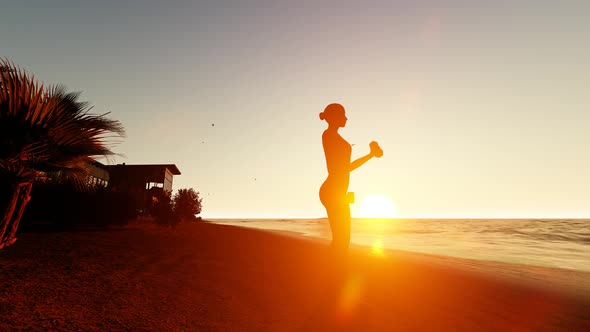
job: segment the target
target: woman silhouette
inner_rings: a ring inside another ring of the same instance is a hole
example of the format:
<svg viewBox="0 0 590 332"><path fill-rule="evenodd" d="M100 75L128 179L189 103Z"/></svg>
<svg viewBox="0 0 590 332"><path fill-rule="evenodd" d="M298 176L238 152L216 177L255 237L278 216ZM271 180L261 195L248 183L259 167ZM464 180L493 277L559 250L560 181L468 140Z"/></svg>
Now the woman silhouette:
<svg viewBox="0 0 590 332"><path fill-rule="evenodd" d="M359 167L373 157L380 157L384 154L378 145L375 141L370 143L370 153L351 162L351 145L338 134L338 129L345 126L347 121L344 108L341 104L334 103L329 105L319 114L320 120L326 120L328 124L328 128L323 132L322 140L328 172L328 177L322 185L319 192L320 200L326 209L332 233L332 240L331 247L339 252L344 252L348 249L350 237L350 227L351 219L349 201L347 198L347 192L349 184L349 173Z"/></svg>

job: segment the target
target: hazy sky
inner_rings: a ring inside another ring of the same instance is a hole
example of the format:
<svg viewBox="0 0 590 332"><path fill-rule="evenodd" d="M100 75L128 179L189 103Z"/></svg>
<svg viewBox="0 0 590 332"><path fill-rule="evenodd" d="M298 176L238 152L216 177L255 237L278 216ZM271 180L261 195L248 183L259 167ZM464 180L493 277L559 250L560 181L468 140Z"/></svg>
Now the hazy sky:
<svg viewBox="0 0 590 332"><path fill-rule="evenodd" d="M0 4L0 56L9 58L47 83L62 83L95 105L95 112L107 112L125 125L128 136L114 151L126 155L115 163L176 163L183 175L174 178L174 188L194 187L204 198L204 217L325 217L317 192L327 173L320 138L326 124L317 117L326 105L334 101L344 104L349 120L341 135L353 145L353 158L366 154L370 140L378 140L386 154L352 173L350 190L356 192L357 201L370 194L383 194L394 202L401 217L590 217L590 1L221 1L167 2L127 1L22 1Z"/></svg>

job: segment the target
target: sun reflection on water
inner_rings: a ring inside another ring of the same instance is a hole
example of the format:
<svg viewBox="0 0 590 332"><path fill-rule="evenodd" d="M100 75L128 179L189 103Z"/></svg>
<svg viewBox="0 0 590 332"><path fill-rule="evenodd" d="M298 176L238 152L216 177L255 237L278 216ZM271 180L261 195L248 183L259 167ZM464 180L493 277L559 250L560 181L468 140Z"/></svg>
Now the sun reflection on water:
<svg viewBox="0 0 590 332"><path fill-rule="evenodd" d="M371 248L371 254L376 255L374 256L384 257L385 255L383 246L383 242L382 238L378 238L374 240L374 241Z"/></svg>

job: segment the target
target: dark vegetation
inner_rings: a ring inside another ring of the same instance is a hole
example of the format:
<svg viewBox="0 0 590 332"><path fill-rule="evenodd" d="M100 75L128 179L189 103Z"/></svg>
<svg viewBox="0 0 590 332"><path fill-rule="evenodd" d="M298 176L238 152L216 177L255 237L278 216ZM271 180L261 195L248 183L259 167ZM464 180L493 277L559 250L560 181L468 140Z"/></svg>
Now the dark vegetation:
<svg viewBox="0 0 590 332"><path fill-rule="evenodd" d="M36 80L32 75L5 59L0 59L0 192L0 249L12 245L16 240L15 236L26 207L31 198L30 194L35 179L42 174L58 173L71 183L81 188L85 187L88 174L88 165L96 161L97 157L114 155L110 148L112 140L124 137L124 128L120 122L106 117L108 113L100 114L92 114L90 104L78 100L80 93L67 91L65 87L60 85L52 85L46 86Z"/></svg>
<svg viewBox="0 0 590 332"><path fill-rule="evenodd" d="M184 221L196 221L197 219L196 215L200 214L202 209L202 198L199 197L199 192L197 192L192 188L187 189L179 189L177 193L173 196L173 205L176 215Z"/></svg>
<svg viewBox="0 0 590 332"><path fill-rule="evenodd" d="M137 217L139 213L138 209L139 203L136 197L126 192L114 192L102 187L84 191L80 191L70 184L48 183L35 183L31 192L31 200L23 216L21 231L76 229L103 228L110 226L121 226L127 224L131 220Z"/></svg>
<svg viewBox="0 0 590 332"><path fill-rule="evenodd" d="M179 189L172 199L167 196L160 197L155 212L155 219L157 224L165 226L174 226L182 222L187 222L198 221L202 218L195 216L201 213L202 207L202 198L199 197L199 192L197 192L192 188L188 189Z"/></svg>
<svg viewBox="0 0 590 332"><path fill-rule="evenodd" d="M141 210L143 198L127 192L116 192L103 187L92 188L89 190L81 191L71 184L55 182L40 182L34 184L31 193L31 199L23 216L19 231L30 232L81 229L102 229L112 226L123 226L140 216L153 217L156 224L163 226L175 226L182 222L188 222L201 220L196 215L200 213L202 208L202 200L194 189L180 189L172 199L167 195L154 193L155 200L148 210Z"/></svg>
<svg viewBox="0 0 590 332"><path fill-rule="evenodd" d="M45 228L50 229L67 229L123 225L140 214L155 217L156 223L170 226L178 224L182 220L189 221L198 219L195 215L201 212L201 200L193 189L181 189L173 200L162 192L129 193L90 185L88 167L100 158L115 155L110 146L125 136L121 122L107 118L108 113L98 114L89 113L92 107L89 103L78 100L80 93L67 91L63 85L44 85L27 72L6 59L0 59L0 249L12 245L16 240L17 231Z"/></svg>

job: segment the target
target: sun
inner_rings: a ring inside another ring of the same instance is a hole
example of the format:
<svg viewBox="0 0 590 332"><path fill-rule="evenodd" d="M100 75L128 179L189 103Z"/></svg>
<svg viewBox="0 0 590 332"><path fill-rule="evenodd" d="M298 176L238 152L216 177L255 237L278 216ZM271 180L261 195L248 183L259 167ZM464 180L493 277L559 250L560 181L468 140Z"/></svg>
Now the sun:
<svg viewBox="0 0 590 332"><path fill-rule="evenodd" d="M388 198L383 195L375 194L377 195L369 195L363 199L361 203L360 202L359 213L362 218L394 218L396 214L395 207L393 203Z"/></svg>

